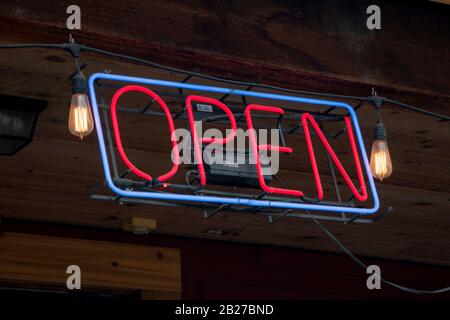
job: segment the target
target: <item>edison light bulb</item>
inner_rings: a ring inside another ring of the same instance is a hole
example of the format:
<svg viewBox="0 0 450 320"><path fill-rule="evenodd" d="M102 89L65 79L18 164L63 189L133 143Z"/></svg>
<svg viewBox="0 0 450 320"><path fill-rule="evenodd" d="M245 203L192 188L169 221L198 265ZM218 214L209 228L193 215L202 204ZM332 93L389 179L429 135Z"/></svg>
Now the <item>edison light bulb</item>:
<svg viewBox="0 0 450 320"><path fill-rule="evenodd" d="M78 136L82 139L87 136L93 131L94 125L90 106L88 96L84 93L74 93L72 96L70 108L69 118L69 122L68 124L69 130L74 136Z"/></svg>
<svg viewBox="0 0 450 320"><path fill-rule="evenodd" d="M386 140L375 140L372 145L372 149L370 163L370 167L372 176L382 181L384 179L389 177L392 173L392 164L388 147Z"/></svg>

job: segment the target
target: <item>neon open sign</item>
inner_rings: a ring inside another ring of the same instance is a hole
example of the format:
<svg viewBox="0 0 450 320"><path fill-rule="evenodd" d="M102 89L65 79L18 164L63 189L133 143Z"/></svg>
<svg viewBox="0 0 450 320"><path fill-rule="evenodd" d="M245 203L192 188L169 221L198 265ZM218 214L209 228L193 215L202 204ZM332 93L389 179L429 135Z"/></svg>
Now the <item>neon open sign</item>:
<svg viewBox="0 0 450 320"><path fill-rule="evenodd" d="M363 215L372 214L379 210L379 199L370 170L369 164L357 118L354 109L346 103L275 94L201 85L117 75L96 73L89 78L89 89L106 183L111 190L122 197L169 201L181 201L246 206L261 208L270 208L312 210L339 213L344 212ZM288 146L279 146L271 144L258 144L253 122L255 112L281 116L284 112L283 108L260 104L247 104L244 109L245 121L249 133L251 153L255 164L260 187L266 194L292 197L285 201L254 198L215 196L196 194L185 194L166 192L141 191L124 189L114 183L110 166L95 88L95 82L100 79L130 84L116 90L111 100L110 114L116 148L122 161L128 169L141 178L149 181L154 180L169 185L179 166L179 152L175 133L176 129L172 113L161 96L148 86L172 88L194 91L199 94L186 96L184 103L191 134L201 187L208 185L202 154L202 146L210 144L224 145L236 137L237 122L231 109L221 101L203 95L210 93L219 93L231 96L250 97L270 100L272 105L275 100L279 106L286 102L300 103L315 106L340 108L346 111L345 126L358 179L358 185L354 184L313 115L307 112L302 113L300 123L303 128L319 202L290 201L291 198L301 198L305 194L300 190L272 187L266 183L260 157L260 152L269 150L284 153L292 153L296 151ZM156 177L140 169L129 159L123 146L121 134L118 123L117 105L121 96L128 92L140 92L146 94L159 105L165 115L170 134L173 165L169 171ZM313 133L317 136L334 164L357 200L364 203L368 201L369 189L372 200L372 207L348 207L320 203L324 195L320 173L311 137ZM202 136L197 132L193 107L193 103L206 107L213 106L222 110L228 119L230 127L225 138L210 138Z"/></svg>

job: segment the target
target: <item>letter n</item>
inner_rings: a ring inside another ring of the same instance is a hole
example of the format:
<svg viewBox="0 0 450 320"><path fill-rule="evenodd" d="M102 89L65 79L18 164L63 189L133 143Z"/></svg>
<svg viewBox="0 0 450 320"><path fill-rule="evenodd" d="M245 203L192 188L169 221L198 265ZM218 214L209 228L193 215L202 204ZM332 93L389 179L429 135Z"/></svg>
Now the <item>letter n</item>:
<svg viewBox="0 0 450 320"><path fill-rule="evenodd" d="M319 170L317 164L315 153L308 124L310 122L314 130L325 147L327 152L337 167L339 171L343 176L347 184L356 198L360 201L364 201L367 200L367 192L365 182L357 149L350 118L345 116L346 127L351 147L360 185L361 192L360 194L350 178L333 149L330 145L322 131L312 115L308 113L304 113L302 116L302 123L309 153L318 195L319 200L323 200L323 190Z"/></svg>

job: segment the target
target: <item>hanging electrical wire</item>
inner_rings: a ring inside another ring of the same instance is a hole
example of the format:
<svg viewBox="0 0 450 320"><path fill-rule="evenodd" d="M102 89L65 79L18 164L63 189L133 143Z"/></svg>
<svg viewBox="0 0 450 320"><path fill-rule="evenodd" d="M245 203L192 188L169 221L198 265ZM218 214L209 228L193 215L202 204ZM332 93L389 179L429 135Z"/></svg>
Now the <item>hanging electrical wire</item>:
<svg viewBox="0 0 450 320"><path fill-rule="evenodd" d="M330 231L319 221L315 219L312 219L327 236L346 254L359 266L365 270L367 270L367 265L361 260L357 257L344 245L340 241L334 234ZM386 280L380 276L380 280L384 283L405 292L416 294L436 294L450 292L450 287L446 287L434 290L425 290L406 287L390 281Z"/></svg>
<svg viewBox="0 0 450 320"><path fill-rule="evenodd" d="M264 89L276 90L281 92L323 97L341 99L348 99L364 101L370 101L373 97L367 97L327 93L312 91L289 89L276 86L253 82L235 80L213 76L198 72L190 71L178 68L171 67L156 63L152 61L127 55L112 52L80 44L72 43L55 44L33 43L28 44L0 44L0 49L42 48L57 49L63 49L72 52L75 50L79 52L87 51L120 59L131 61L151 67L167 71L201 78L214 81L237 85L248 86ZM450 116L439 114L389 98L378 97L387 103L393 104L399 107L446 121L450 120Z"/></svg>
<svg viewBox="0 0 450 320"><path fill-rule="evenodd" d="M339 239L318 220L314 218L311 219L339 248L342 251L350 257L357 265L366 270L368 266L361 260L352 253ZM427 290L417 289L406 287L384 279L385 278L380 277L380 281L398 289L409 293L418 294L437 294L441 293L450 292L450 287L445 287L440 289L432 290ZM276 175L276 179L286 188L288 187L285 181ZM305 210L308 215L313 216L309 210Z"/></svg>

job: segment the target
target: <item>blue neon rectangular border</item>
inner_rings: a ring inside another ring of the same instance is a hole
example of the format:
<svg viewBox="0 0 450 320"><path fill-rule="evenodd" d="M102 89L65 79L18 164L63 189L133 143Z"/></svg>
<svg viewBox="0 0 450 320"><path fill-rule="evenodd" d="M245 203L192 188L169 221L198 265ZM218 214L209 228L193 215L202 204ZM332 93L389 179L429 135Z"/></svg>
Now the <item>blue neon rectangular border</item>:
<svg viewBox="0 0 450 320"><path fill-rule="evenodd" d="M379 209L380 205L378 195L373 178L370 171L370 167L363 140L356 114L353 108L346 103L276 94L265 93L231 89L227 88L168 81L110 74L100 73L94 73L89 78L89 84L90 96L99 145L103 168L108 187L117 194L123 197L160 200L185 201L249 206L305 210L323 211L335 213L340 213L344 212L362 215L367 215L376 213ZM241 198L233 198L210 196L188 195L169 193L159 193L136 191L126 191L119 188L115 185L112 179L110 169L97 102L95 88L95 81L99 79L163 86L226 94L296 102L325 106L340 107L346 109L350 114L356 134L366 173L372 194L374 205L372 208L364 208L344 207L315 204L297 203L278 201L260 200Z"/></svg>

